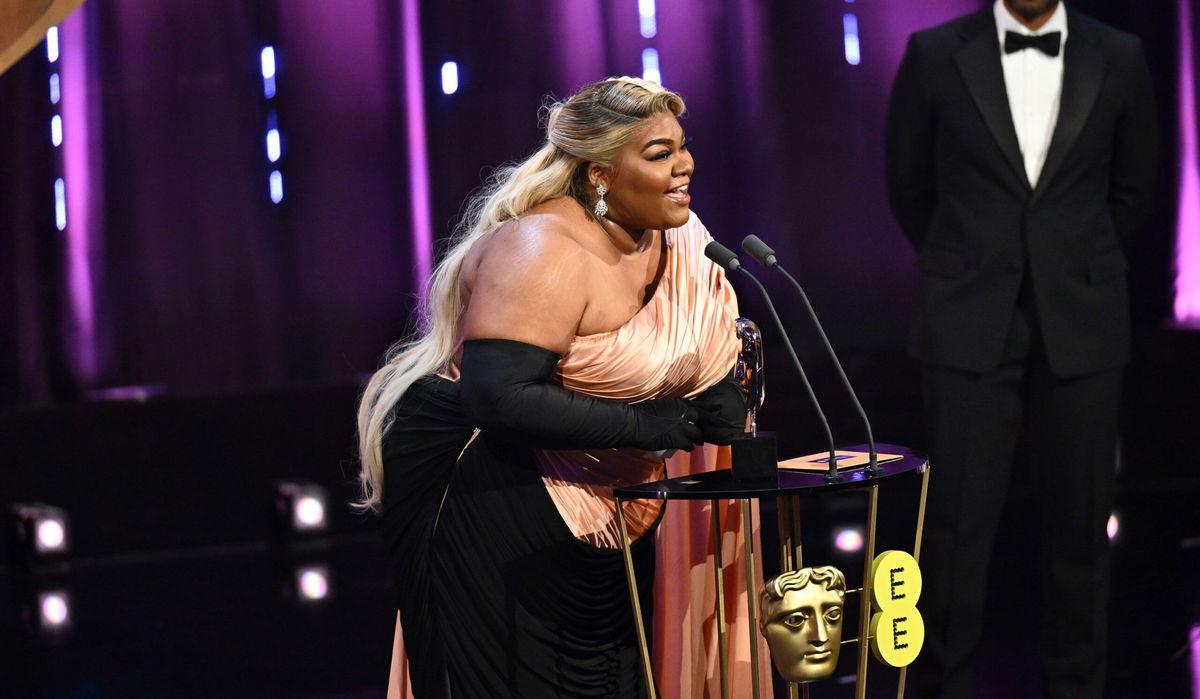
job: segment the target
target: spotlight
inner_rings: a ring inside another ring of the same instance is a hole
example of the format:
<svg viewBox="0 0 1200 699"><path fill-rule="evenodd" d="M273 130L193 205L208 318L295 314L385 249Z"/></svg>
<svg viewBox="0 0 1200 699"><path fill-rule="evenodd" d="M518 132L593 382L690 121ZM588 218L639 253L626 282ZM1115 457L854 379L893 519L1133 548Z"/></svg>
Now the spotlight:
<svg viewBox="0 0 1200 699"><path fill-rule="evenodd" d="M58 557L69 551L68 518L66 512L61 508L39 503L19 503L11 506L9 514L10 520L10 542L12 546L14 559L29 562L36 558Z"/></svg>
<svg viewBox="0 0 1200 699"><path fill-rule="evenodd" d="M296 529L319 529L325 527L325 513L323 501L312 495L305 495L296 501L294 516Z"/></svg>
<svg viewBox="0 0 1200 699"><path fill-rule="evenodd" d="M1106 528L1107 537L1111 541L1117 537L1120 527L1120 519L1118 514L1115 512L1110 515L1107 521Z"/></svg>
<svg viewBox="0 0 1200 699"><path fill-rule="evenodd" d="M40 551L45 552L60 551L65 549L66 541L65 527L59 519L47 519L37 523L35 547Z"/></svg>
<svg viewBox="0 0 1200 699"><path fill-rule="evenodd" d="M47 631L65 628L71 623L70 602L70 594L65 590L46 591L38 595L39 625L41 629Z"/></svg>
<svg viewBox="0 0 1200 699"><path fill-rule="evenodd" d="M325 531L328 527L327 512L328 495L324 487L308 482L281 482L276 484L275 497L275 507L278 523L283 532L294 535Z"/></svg>
<svg viewBox="0 0 1200 699"><path fill-rule="evenodd" d="M46 585L32 585L27 587L23 584L19 587L18 597L21 601L20 606L20 617L25 631L35 637L53 642L65 640L71 635L74 625L74 618L71 592L59 582Z"/></svg>
<svg viewBox="0 0 1200 699"><path fill-rule="evenodd" d="M834 538L834 545L839 551L848 552L856 552L861 550L863 545L863 536L861 530L854 528L842 528L836 531Z"/></svg>
<svg viewBox="0 0 1200 699"><path fill-rule="evenodd" d="M305 566L296 569L296 579L297 599L302 602L316 602L327 598L330 593L330 579L329 570L324 566Z"/></svg>
<svg viewBox="0 0 1200 699"><path fill-rule="evenodd" d="M275 570L275 578L282 597L286 602L306 605L317 605L332 597L334 590L333 573L326 560L320 556L305 556L300 559L294 557L280 560Z"/></svg>

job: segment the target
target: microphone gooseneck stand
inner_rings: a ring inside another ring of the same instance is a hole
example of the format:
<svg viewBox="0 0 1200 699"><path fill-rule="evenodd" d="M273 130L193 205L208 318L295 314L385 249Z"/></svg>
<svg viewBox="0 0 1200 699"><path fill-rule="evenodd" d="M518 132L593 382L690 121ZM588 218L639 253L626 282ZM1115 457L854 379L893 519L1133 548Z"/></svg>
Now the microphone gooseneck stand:
<svg viewBox="0 0 1200 699"><path fill-rule="evenodd" d="M869 462L864 471L869 476L881 475L884 471L879 467L876 445L871 425L851 383L848 378L803 288L793 276L779 264L774 251L756 235L749 235L744 239L741 247L757 261L767 267L779 271L792 285L798 294L817 332L819 337L852 401L855 408L866 429L869 448Z"/></svg>
<svg viewBox="0 0 1200 699"><path fill-rule="evenodd" d="M734 252L714 240L706 246L704 253L706 257L730 272L739 272L751 280L761 293L777 329L780 333L788 353L800 377L811 402L818 416L827 440L829 456L829 467L824 477L827 483L839 482L843 480L837 469L836 447L828 421L803 368L798 358L788 335L766 289L758 279L742 265Z"/></svg>

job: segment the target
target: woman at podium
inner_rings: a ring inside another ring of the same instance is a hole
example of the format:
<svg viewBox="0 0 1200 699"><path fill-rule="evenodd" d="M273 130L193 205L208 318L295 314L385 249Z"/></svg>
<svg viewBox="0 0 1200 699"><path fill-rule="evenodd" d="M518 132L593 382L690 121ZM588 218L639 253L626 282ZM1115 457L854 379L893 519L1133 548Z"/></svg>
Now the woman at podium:
<svg viewBox="0 0 1200 699"><path fill-rule="evenodd" d="M524 162L501 168L469 203L463 222L432 276L417 335L396 346L365 389L358 416L364 508L379 511L389 548L412 690L416 696L635 697L644 693L612 489L665 478L668 453L705 442L726 443L746 421L740 387L727 378L736 359L736 300L721 270L702 255L710 236L689 205L694 162L678 117L685 109L681 97L651 82L625 77L596 82L546 110L546 142ZM636 563L646 573L654 563L653 531L663 512L661 501L639 501L624 509Z"/></svg>

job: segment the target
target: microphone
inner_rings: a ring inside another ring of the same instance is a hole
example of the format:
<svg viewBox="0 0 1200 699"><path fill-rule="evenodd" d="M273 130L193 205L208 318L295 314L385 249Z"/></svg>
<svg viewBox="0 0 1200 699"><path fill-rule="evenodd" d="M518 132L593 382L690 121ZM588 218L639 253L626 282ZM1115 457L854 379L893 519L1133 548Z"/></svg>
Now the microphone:
<svg viewBox="0 0 1200 699"><path fill-rule="evenodd" d="M843 480L837 470L836 448L829 424L783 325L766 289L756 277L743 266L735 253L717 241L711 241L705 248L704 253L706 257L730 272L738 271L751 280L761 293L777 329L780 333L792 362L797 370L809 398L818 416L827 440L829 455L829 469L824 477L827 482L835 482Z"/></svg>
<svg viewBox="0 0 1200 699"><path fill-rule="evenodd" d="M779 264L774 251L756 235L750 234L742 242L742 248L757 261L770 268L776 269L788 279L799 295L825 349L831 359L842 382L849 395L856 410L866 429L869 448L869 463L865 470L868 475L878 475L883 472L878 465L877 451L872 429L868 418L820 322L803 289L796 279Z"/></svg>

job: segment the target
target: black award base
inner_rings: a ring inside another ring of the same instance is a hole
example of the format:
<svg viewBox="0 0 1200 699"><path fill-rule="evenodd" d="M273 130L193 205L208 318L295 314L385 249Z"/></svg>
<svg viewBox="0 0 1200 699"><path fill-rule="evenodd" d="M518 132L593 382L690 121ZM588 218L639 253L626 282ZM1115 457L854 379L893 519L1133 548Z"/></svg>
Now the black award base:
<svg viewBox="0 0 1200 699"><path fill-rule="evenodd" d="M737 482L751 482L778 481L778 452L776 434L767 432L761 432L756 435L748 435L735 439L731 442L732 470L733 480Z"/></svg>

